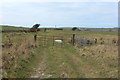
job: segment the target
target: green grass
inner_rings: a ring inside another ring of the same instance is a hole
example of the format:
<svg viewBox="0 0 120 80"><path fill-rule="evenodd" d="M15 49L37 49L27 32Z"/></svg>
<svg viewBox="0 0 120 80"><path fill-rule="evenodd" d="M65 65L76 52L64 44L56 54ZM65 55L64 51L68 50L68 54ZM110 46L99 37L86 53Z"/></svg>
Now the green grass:
<svg viewBox="0 0 120 80"><path fill-rule="evenodd" d="M54 46L48 46L50 47L45 50L47 52L45 52L48 57L47 58L47 65L48 63L47 67L48 65L49 67L47 71L47 73L54 75L51 77L57 77L55 78L59 77L60 77L60 75L64 72L61 72L65 70L67 74L69 74L70 77L77 77L78 73L74 72L77 71L75 69L75 65L70 64L73 63L71 59L70 59L68 55L73 53L71 51L69 54L68 50L69 51L68 49L66 53L66 50L68 48L69 47L64 44L63 46L65 47L62 48L59 46L58 47ZM66 67L62 66L62 63L65 63ZM60 67L61 64L62 67ZM63 48L64 48L65 48L64 50Z"/></svg>
<svg viewBox="0 0 120 80"><path fill-rule="evenodd" d="M0 26L1 27L2 27L2 31L15 31L18 30L16 31L21 30L28 30L28 28L20 27L9 26Z"/></svg>
<svg viewBox="0 0 120 80"><path fill-rule="evenodd" d="M18 65L23 65L21 66L23 67L19 66L19 69L16 69L12 71L13 68L11 67L10 71L8 70L7 72L10 74L11 71L13 75L14 73L14 77L19 78L29 78L32 74L34 71L33 69L34 67L39 68L39 67L45 69L45 71L43 72L47 75L50 74L52 75L51 78L60 78L63 73L67 74L67 77L70 78L77 78L92 77L96 77L94 76L101 77L107 77L108 74L107 70L103 71L103 66L100 65L102 64L98 64L98 63L95 59L91 57L81 56L82 53L80 53L78 48L76 48L71 44L66 43L66 39L68 39L72 37L72 34L76 34L78 37L78 35L85 36L101 36L103 37L107 35L111 35L113 36L117 35L117 32L98 32L80 31L61 31L49 30L46 32L41 31L37 33L38 35L37 41L38 45L38 47L36 48L32 48L28 49L28 48L25 50L29 50L33 52L28 52L26 53L28 57L22 61L22 57L25 57L20 52L16 52L16 56L18 54L20 54L21 58L19 62L18 61ZM29 44L26 42L27 43L22 43L25 38L29 38L26 40L30 40L29 43L33 44L33 37L34 33L25 33L27 34L19 33L15 33L16 35L12 37L12 42L18 44L19 42L22 44ZM47 41L45 46L43 46L43 37L39 37L43 35L46 35L47 37L54 36L63 36L63 37L65 40L65 42L63 42L63 45L62 48L60 43L55 43L54 47L52 37L49 39ZM8 38L4 37L7 35L11 35L7 33L3 33L3 37L2 35L3 41L1 42L6 43L8 42ZM98 70L99 72L99 74L95 74L94 72ZM109 66L112 71L112 64ZM94 70L91 73L90 69ZM8 77L12 77L10 76L8 75ZM24 62L27 61L28 63ZM96 46L98 46L97 44ZM22 35L19 35L20 34ZM9 53L9 50L8 51ZM44 67L45 65L45 68ZM15 71L17 72L14 72ZM94 74L91 74L92 73Z"/></svg>

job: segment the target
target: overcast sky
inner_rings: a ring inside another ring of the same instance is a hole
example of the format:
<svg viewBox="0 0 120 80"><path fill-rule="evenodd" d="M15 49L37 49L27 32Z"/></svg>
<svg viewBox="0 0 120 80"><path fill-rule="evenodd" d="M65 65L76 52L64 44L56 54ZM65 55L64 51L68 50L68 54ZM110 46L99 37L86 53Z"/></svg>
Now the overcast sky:
<svg viewBox="0 0 120 80"><path fill-rule="evenodd" d="M37 23L41 24L41 26L53 26L55 25L59 27L62 26L68 27L72 26L89 27L117 27L118 25L118 4L117 0L96 0L98 1L92 0L70 0L72 1L64 0L57 1L53 0L50 1L46 0L42 1L34 0L21 0L17 1L13 0L5 0L2 3L1 7L0 5L0 18L1 16L0 24L10 25L23 26L31 27L33 25Z"/></svg>

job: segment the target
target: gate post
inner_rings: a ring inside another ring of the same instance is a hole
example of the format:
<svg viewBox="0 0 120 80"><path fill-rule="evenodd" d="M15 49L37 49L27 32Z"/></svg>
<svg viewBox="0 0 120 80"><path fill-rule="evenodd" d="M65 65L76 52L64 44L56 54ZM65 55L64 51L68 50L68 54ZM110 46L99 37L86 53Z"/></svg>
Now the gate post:
<svg viewBox="0 0 120 80"><path fill-rule="evenodd" d="M73 47L75 44L75 34L73 34L72 41Z"/></svg>
<svg viewBox="0 0 120 80"><path fill-rule="evenodd" d="M35 34L34 37L34 46L37 47L37 34Z"/></svg>
<svg viewBox="0 0 120 80"><path fill-rule="evenodd" d="M62 42L61 43L61 49L63 46L63 35L61 38Z"/></svg>
<svg viewBox="0 0 120 80"><path fill-rule="evenodd" d="M53 47L54 45L54 35L53 37Z"/></svg>

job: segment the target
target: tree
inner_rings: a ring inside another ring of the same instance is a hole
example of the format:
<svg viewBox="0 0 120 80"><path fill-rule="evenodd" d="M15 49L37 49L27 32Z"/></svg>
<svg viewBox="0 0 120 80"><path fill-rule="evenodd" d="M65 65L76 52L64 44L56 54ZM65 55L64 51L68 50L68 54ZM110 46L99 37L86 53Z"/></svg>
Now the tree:
<svg viewBox="0 0 120 80"><path fill-rule="evenodd" d="M72 30L74 31L79 28L76 27L73 27Z"/></svg>

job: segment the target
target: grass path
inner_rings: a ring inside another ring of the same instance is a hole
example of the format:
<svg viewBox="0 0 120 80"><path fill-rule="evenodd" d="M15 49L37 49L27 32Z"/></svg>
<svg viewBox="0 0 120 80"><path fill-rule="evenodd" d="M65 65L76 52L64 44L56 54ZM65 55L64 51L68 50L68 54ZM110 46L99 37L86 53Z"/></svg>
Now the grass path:
<svg viewBox="0 0 120 80"><path fill-rule="evenodd" d="M42 46L39 46L39 48L37 50L38 53L40 54L38 59L38 63L36 68L34 68L34 72L32 76L31 77L48 78L56 78L60 77L71 78L88 78L92 77L91 78L99 77L102 75L100 75L98 71L103 67L99 65L96 63L92 63L96 61L93 61L91 58L91 62L89 58L88 60L83 56L80 55L83 53L79 53L75 47L69 44L64 44L63 48L62 48L59 46L52 46L50 42L48 42L46 46L47 47L45 47L41 49ZM103 77L104 77L106 76L101 76Z"/></svg>

